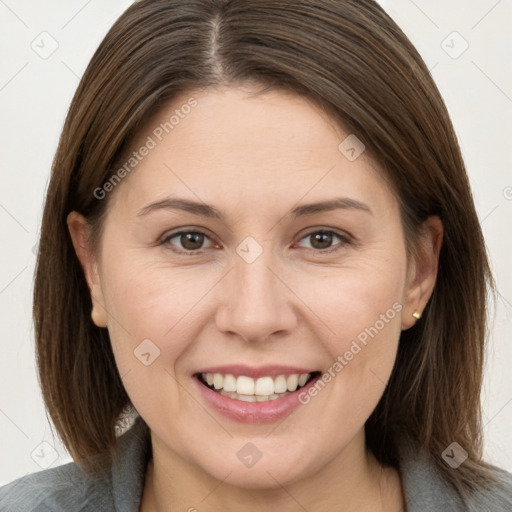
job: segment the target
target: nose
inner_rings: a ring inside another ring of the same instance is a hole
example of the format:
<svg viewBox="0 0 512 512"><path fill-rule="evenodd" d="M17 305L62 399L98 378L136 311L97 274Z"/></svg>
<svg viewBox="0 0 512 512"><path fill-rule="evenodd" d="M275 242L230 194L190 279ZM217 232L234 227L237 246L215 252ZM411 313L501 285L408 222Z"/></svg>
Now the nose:
<svg viewBox="0 0 512 512"><path fill-rule="evenodd" d="M260 342L280 336L284 336L293 331L297 323L296 313L294 307L294 295L275 262L267 250L256 261L249 263L237 255L234 256L234 268L226 277L223 284L221 305L217 310L216 318L217 328L223 333L239 337L248 342Z"/></svg>

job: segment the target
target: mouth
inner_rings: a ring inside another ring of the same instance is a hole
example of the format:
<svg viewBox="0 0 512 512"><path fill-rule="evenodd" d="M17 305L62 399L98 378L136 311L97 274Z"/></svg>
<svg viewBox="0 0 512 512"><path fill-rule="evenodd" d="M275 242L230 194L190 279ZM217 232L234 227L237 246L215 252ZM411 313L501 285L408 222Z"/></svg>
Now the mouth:
<svg viewBox="0 0 512 512"><path fill-rule="evenodd" d="M321 374L320 370L306 373L282 373L275 375L265 375L257 377L241 374L213 372L201 372L194 375L197 380L204 386L208 388L212 391L227 398L243 402L264 402L278 400L290 394L298 393L300 389L304 388Z"/></svg>
<svg viewBox="0 0 512 512"><path fill-rule="evenodd" d="M308 388L315 385L323 373L312 369L278 365L272 365L256 367L244 365L225 365L200 369L191 375L196 388L202 398L203 403L214 413L236 422L250 424L267 424L282 420L303 403L300 399L302 393L308 393Z"/></svg>

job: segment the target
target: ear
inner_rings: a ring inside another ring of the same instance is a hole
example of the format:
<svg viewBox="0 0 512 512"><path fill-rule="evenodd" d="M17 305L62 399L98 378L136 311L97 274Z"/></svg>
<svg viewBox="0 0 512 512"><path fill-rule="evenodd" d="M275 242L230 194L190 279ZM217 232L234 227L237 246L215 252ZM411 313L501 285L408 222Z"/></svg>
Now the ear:
<svg viewBox="0 0 512 512"><path fill-rule="evenodd" d="M107 317L98 269L97 261L89 241L90 230L90 226L84 216L73 210L67 217L67 224L75 251L78 258L83 269L88 286L90 291L93 308L91 314L93 322L99 327L107 327Z"/></svg>
<svg viewBox="0 0 512 512"><path fill-rule="evenodd" d="M408 272L403 304L404 304L402 316L402 330L405 330L413 326L417 321L412 315L416 312L421 314L425 308L432 293L434 288L437 276L439 263L439 256L443 239L443 227L442 222L438 216L431 216L424 222L421 232L411 255L408 267Z"/></svg>

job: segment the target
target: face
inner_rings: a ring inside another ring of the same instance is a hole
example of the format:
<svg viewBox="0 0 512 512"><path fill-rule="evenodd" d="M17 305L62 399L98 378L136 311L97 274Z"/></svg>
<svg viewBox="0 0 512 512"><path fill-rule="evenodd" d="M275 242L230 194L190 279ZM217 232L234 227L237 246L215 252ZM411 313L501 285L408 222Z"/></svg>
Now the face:
<svg viewBox="0 0 512 512"><path fill-rule="evenodd" d="M103 200L111 201L98 253L77 251L86 271L94 303L96 324L108 327L116 362L131 401L152 430L154 449L207 475L244 487L277 486L308 477L354 455L364 444L363 427L383 392L394 363L401 330L411 326L430 281L423 280L416 264L407 259L398 203L378 167L363 150L359 157L338 147L349 135L305 98L278 91L253 96L248 88L227 88L185 94L148 123L131 149L138 153L136 166ZM76 248L79 234L80 217L68 219ZM175 115L171 128L162 128Z"/></svg>

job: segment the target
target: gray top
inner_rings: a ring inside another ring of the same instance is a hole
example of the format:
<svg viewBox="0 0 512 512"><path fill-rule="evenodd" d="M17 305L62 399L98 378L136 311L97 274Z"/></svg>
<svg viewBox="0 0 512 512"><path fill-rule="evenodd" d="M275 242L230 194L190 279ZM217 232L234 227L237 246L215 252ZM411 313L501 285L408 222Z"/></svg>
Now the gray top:
<svg viewBox="0 0 512 512"><path fill-rule="evenodd" d="M21 477L7 485L0 488L0 512L110 512L138 512L143 489L147 463L151 454L151 446L148 427L138 416L133 426L118 439L114 461L106 474L97 478L87 478L74 462ZM401 448L400 470L408 512L512 512L512 475L502 470L496 469L497 474L501 480L501 484L492 491L481 492L474 495L467 501L463 501L457 493L442 480L424 454L419 454L404 444Z"/></svg>

